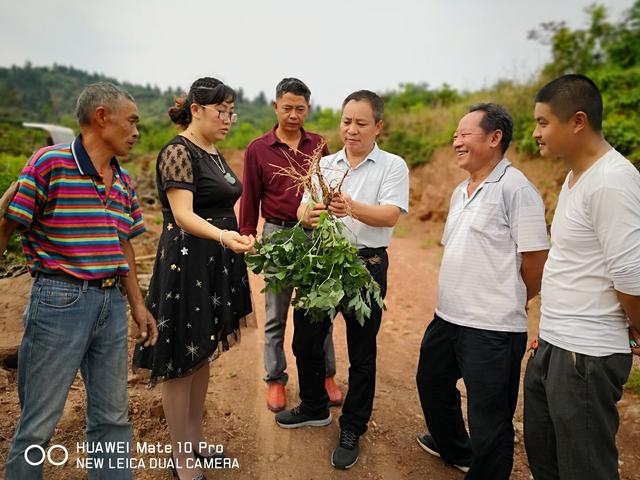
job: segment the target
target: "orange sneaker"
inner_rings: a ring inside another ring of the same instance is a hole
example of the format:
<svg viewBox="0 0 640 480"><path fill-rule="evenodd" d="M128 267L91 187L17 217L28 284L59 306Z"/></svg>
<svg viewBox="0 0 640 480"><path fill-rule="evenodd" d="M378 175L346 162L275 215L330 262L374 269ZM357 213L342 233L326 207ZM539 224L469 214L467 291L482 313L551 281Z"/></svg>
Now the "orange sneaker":
<svg viewBox="0 0 640 480"><path fill-rule="evenodd" d="M335 382L334 377L325 377L325 388L329 396L330 402L329 402L331 406L340 406L343 402L343 393Z"/></svg>
<svg viewBox="0 0 640 480"><path fill-rule="evenodd" d="M279 412L284 410L286 404L285 385L275 382L268 384L267 405L269 409L274 412Z"/></svg>

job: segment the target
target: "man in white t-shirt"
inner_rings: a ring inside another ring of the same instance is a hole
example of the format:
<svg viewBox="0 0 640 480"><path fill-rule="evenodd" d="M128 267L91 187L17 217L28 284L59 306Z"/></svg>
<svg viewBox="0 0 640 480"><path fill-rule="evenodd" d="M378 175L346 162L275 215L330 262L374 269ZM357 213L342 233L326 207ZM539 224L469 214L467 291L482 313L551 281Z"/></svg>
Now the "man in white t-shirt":
<svg viewBox="0 0 640 480"><path fill-rule="evenodd" d="M444 253L440 269L438 299L434 318L427 328L422 341L417 376L418 391L429 434L417 436L418 443L425 450L468 474L467 479L508 480L513 466L514 436L512 421L518 397L521 361L526 348L528 327L525 307L528 300L538 294L548 246L544 204L537 190L504 156L512 136L512 120L505 108L495 104L474 105L460 121L453 140L458 165L471 175L453 191L443 238ZM464 379L467 391L470 437L465 427L456 381Z"/></svg>
<svg viewBox="0 0 640 480"><path fill-rule="evenodd" d="M551 82L541 89L536 98L535 115L537 126L533 134L539 145L541 156L559 156L571 168L559 196L551 231L551 248L543 276L539 347L528 362L525 377L525 444L532 473L536 480L555 479L618 479L618 456L615 441L619 420L616 404L620 398L632 364L631 350L640 353L635 347L640 329L640 174L633 165L607 143L602 133L602 98L594 82L582 75L566 75Z"/></svg>

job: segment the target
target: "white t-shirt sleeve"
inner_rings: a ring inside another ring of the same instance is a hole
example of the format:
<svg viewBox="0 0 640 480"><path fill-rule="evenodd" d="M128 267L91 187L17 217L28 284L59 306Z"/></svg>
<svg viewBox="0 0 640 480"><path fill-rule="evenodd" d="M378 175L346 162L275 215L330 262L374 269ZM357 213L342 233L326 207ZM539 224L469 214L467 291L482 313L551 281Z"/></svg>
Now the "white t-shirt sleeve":
<svg viewBox="0 0 640 480"><path fill-rule="evenodd" d="M640 192L633 191L632 187L638 184L626 182L624 178L620 178L618 182L613 182L598 189L588 198L587 209L593 223L594 230L602 247L605 261L615 289L623 293L631 295L640 295Z"/></svg>
<svg viewBox="0 0 640 480"><path fill-rule="evenodd" d="M545 216L545 207L542 199L537 191L530 184L519 188L514 191L511 196L510 201L507 201L507 215L509 219L512 240L516 243L518 252L525 252L545 250L549 249L548 239Z"/></svg>
<svg viewBox="0 0 640 480"><path fill-rule="evenodd" d="M409 170L404 160L399 157L395 157L380 187L378 198L378 205L394 205L400 208L403 213L408 213L409 204Z"/></svg>

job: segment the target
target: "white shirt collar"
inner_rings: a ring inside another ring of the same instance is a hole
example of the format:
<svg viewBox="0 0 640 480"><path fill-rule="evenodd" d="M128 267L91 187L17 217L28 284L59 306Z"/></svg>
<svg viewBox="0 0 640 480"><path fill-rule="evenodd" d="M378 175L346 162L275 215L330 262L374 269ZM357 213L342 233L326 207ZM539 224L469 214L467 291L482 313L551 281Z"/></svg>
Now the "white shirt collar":
<svg viewBox="0 0 640 480"><path fill-rule="evenodd" d="M375 162L379 161L382 158L383 152L378 146L376 141L373 148L369 153L364 161L359 164L357 168L358 168L368 160ZM346 155L346 149L343 147L340 151L336 152L335 159L336 163L343 162L349 164Z"/></svg>
<svg viewBox="0 0 640 480"><path fill-rule="evenodd" d="M500 181L504 175L508 167L511 166L511 163L505 156L494 168L487 178L480 184L483 185L489 183L496 183ZM461 189L465 189L471 181L471 177L468 177L460 186Z"/></svg>

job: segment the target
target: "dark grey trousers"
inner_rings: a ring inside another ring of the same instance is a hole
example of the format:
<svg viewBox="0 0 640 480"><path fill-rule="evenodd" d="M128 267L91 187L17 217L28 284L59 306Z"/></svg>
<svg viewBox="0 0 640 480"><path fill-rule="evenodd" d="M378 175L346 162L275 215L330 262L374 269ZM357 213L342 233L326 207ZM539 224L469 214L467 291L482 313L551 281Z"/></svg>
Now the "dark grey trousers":
<svg viewBox="0 0 640 480"><path fill-rule="evenodd" d="M615 440L619 424L619 417L616 404L620 399L632 365L632 354L616 354L600 357L578 354L559 348L540 339L538 351L528 360L524 383L524 422L525 444L531 470L535 480L606 480L619 479L618 466L618 455Z"/></svg>

